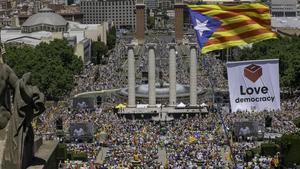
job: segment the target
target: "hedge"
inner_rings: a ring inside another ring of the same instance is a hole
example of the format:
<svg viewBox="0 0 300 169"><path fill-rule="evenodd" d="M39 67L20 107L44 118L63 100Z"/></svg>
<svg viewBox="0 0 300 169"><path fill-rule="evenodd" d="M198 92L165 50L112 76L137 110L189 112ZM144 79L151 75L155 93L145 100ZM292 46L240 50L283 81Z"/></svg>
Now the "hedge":
<svg viewBox="0 0 300 169"><path fill-rule="evenodd" d="M67 159L71 160L75 160L86 161L88 160L88 157L86 153L82 152L78 152L76 153L71 151L69 152L68 153L66 144L59 144L57 150L56 149L57 157L56 155L57 160L61 160L63 161Z"/></svg>
<svg viewBox="0 0 300 169"><path fill-rule="evenodd" d="M72 152L71 155L71 160L77 160L86 162L88 159L88 158L87 154L82 152L78 153L76 153Z"/></svg>
<svg viewBox="0 0 300 169"><path fill-rule="evenodd" d="M274 143L265 143L261 144L261 155L266 156L272 156L276 155L277 152L280 152L280 146Z"/></svg>
<svg viewBox="0 0 300 169"><path fill-rule="evenodd" d="M283 154L285 165L291 167L295 163L298 165L300 165L300 134L298 133L293 133L295 134L290 134L282 136L282 137L280 140L280 142Z"/></svg>
<svg viewBox="0 0 300 169"><path fill-rule="evenodd" d="M67 158L67 148L65 144L58 144L58 147L56 152L57 154L57 159L60 160L66 160Z"/></svg>
<svg viewBox="0 0 300 169"><path fill-rule="evenodd" d="M254 148L246 151L245 160L245 161L249 162L250 161L254 158L256 154L261 154L261 150L260 147L256 147L258 148Z"/></svg>
<svg viewBox="0 0 300 169"><path fill-rule="evenodd" d="M293 121L295 125L299 128L300 128L300 116L296 118L293 120Z"/></svg>

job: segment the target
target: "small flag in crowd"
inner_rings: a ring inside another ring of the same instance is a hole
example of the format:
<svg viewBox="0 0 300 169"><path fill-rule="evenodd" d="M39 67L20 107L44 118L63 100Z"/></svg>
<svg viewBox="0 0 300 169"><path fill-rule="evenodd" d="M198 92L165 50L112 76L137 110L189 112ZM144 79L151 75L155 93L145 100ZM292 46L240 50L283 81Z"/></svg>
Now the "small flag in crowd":
<svg viewBox="0 0 300 169"><path fill-rule="evenodd" d="M189 144L195 143L197 140L198 139L193 136L189 136Z"/></svg>

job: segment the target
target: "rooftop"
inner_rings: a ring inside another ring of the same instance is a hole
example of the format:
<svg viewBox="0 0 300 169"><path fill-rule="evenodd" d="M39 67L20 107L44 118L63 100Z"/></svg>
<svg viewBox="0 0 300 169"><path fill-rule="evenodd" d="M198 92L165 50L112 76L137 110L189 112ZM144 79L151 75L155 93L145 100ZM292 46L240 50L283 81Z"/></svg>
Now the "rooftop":
<svg viewBox="0 0 300 169"><path fill-rule="evenodd" d="M31 16L24 22L22 26L33 26L42 24L49 25L59 26L66 25L67 23L65 19L61 16L55 13L52 9L48 8L42 8L38 13Z"/></svg>
<svg viewBox="0 0 300 169"><path fill-rule="evenodd" d="M300 17L272 17L271 23L272 27L279 28L287 28L300 29Z"/></svg>

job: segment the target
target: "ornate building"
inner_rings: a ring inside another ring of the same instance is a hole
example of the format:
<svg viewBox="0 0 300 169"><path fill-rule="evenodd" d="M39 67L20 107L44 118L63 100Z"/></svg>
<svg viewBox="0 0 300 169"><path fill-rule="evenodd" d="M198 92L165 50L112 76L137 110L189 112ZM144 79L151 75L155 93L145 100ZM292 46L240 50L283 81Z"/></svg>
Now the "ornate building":
<svg viewBox="0 0 300 169"><path fill-rule="evenodd" d="M66 20L61 16L55 13L52 9L48 8L42 8L38 13L31 16L23 23L21 28L22 32L27 33L42 31L57 32L66 32L68 29L68 24Z"/></svg>

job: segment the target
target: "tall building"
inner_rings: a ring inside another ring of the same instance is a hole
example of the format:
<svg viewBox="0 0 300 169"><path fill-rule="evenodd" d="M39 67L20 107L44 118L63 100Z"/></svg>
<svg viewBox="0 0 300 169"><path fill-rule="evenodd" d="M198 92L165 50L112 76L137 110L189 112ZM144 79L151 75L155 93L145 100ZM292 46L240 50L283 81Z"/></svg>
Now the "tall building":
<svg viewBox="0 0 300 169"><path fill-rule="evenodd" d="M294 17L299 16L299 7L300 1L298 0L272 0L271 3L271 10L272 16L277 17Z"/></svg>
<svg viewBox="0 0 300 169"><path fill-rule="evenodd" d="M174 1L172 0L158 0L158 8L164 10L173 9L174 5Z"/></svg>
<svg viewBox="0 0 300 169"><path fill-rule="evenodd" d="M34 1L33 4L33 12L34 14L40 12L38 11L42 8L42 4L41 1Z"/></svg>
<svg viewBox="0 0 300 169"><path fill-rule="evenodd" d="M2 10L6 10L12 7L11 6L11 5L9 1L5 0L0 0L0 9Z"/></svg>
<svg viewBox="0 0 300 169"><path fill-rule="evenodd" d="M146 8L151 9L156 9L158 6L158 0L145 0L144 2L146 6Z"/></svg>
<svg viewBox="0 0 300 169"><path fill-rule="evenodd" d="M116 27L117 28L135 29L135 25L136 15L135 17L136 1L134 0L81 0L80 5L80 10L82 14L83 12L83 23L86 24L94 24L101 23L107 21L112 21Z"/></svg>

